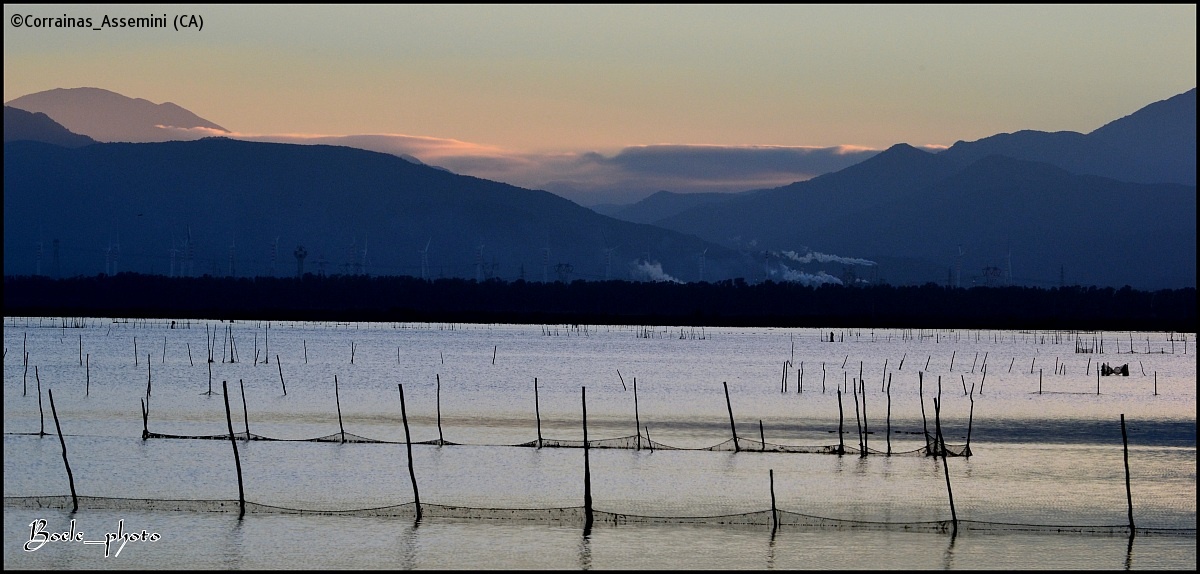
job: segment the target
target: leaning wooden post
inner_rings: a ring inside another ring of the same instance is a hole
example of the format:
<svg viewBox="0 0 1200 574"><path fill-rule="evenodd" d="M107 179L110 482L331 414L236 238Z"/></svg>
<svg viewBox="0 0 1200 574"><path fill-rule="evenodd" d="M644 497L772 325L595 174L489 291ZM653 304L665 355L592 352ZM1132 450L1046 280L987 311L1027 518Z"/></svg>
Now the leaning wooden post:
<svg viewBox="0 0 1200 574"><path fill-rule="evenodd" d="M417 522L421 519L422 513L414 468L411 446L411 441L407 419L402 384L398 384L398 388L400 397L402 412L402 418L404 426L406 439L406 445L408 456L408 465L410 477L414 492L415 509Z"/></svg>
<svg viewBox="0 0 1200 574"><path fill-rule="evenodd" d="M760 435L760 452L765 452L765 437L763 424L762 419L759 419Z"/></svg>
<svg viewBox="0 0 1200 574"><path fill-rule="evenodd" d="M732 409L728 391L727 382L723 382L727 407L729 414L733 444L735 452L739 452L740 451L737 438L736 431Z"/></svg>
<svg viewBox="0 0 1200 574"><path fill-rule="evenodd" d="M284 395L286 396L286 386L282 372L281 364L278 354L277 356L277 366Z"/></svg>
<svg viewBox="0 0 1200 574"><path fill-rule="evenodd" d="M930 435L928 431L926 411L925 411L923 399L923 371L918 371L919 379L919 396L923 425L923 429L926 446L926 456L933 454L930 448Z"/></svg>
<svg viewBox="0 0 1200 574"><path fill-rule="evenodd" d="M957 535L957 519L953 499L948 469L948 465L946 455L946 450L944 446L944 440L940 424L940 402L938 398L934 398L935 414L935 424L937 435L936 439L938 443L941 454L946 482L948 495L952 518L953 535Z"/></svg>
<svg viewBox="0 0 1200 574"><path fill-rule="evenodd" d="M964 451L965 456L969 458L972 454L970 446L970 441L973 422L973 416L974 398L973 400L974 383L971 388L970 399L970 407L968 423L968 431L966 439L965 452Z"/></svg>
<svg viewBox="0 0 1200 574"><path fill-rule="evenodd" d="M637 389L636 382L636 376L633 379L633 388L635 408L635 431L637 434L636 445L636 449L640 451L641 445L641 434L640 429L641 429L639 412L638 407Z"/></svg>
<svg viewBox="0 0 1200 574"><path fill-rule="evenodd" d="M889 457L891 453L890 430L890 414L891 410L890 391L891 376L889 372L886 388L887 404L887 431L886 435L887 447L887 454Z"/></svg>
<svg viewBox="0 0 1200 574"><path fill-rule="evenodd" d="M442 430L440 410L440 374L435 374L436 382L436 403L437 423L439 435L439 446L444 445L443 433Z"/></svg>
<svg viewBox="0 0 1200 574"><path fill-rule="evenodd" d="M593 521L593 516L590 473L589 448L588 444L586 420L586 387L581 387L582 417L583 430L584 470L584 509L585 519L584 528L585 532L590 531Z"/></svg>
<svg viewBox="0 0 1200 574"><path fill-rule="evenodd" d="M778 518L776 504L776 499L773 484L773 469L769 469L770 490L771 500L771 511L772 535L774 535L777 529L778 523Z"/></svg>
<svg viewBox="0 0 1200 574"><path fill-rule="evenodd" d="M537 425L537 439L536 448L541 448L542 444L542 439L540 417L540 410L538 394L537 380L536 376L534 381L535 401L535 414Z"/></svg>
<svg viewBox="0 0 1200 574"><path fill-rule="evenodd" d="M341 442L344 443L345 441L345 435L341 412L340 407L340 395L339 391L338 386L337 376L335 374L335 399L337 406L339 421L339 426L341 434Z"/></svg>
<svg viewBox="0 0 1200 574"><path fill-rule="evenodd" d="M1132 499L1130 481L1130 474L1128 456L1128 441L1125 423L1124 414L1120 415L1124 454L1125 479L1127 494L1128 514L1130 534L1131 538L1134 536L1135 532L1133 513Z"/></svg>
<svg viewBox="0 0 1200 574"><path fill-rule="evenodd" d="M242 379L239 379L239 386L243 404L244 414L244 419L246 436L245 440L250 440L250 433L248 425L248 412L244 390L244 384Z"/></svg>
<svg viewBox="0 0 1200 574"><path fill-rule="evenodd" d="M151 356L148 352L147 359L147 384L146 395L148 399L151 395L151 371L150 358Z"/></svg>
<svg viewBox="0 0 1200 574"><path fill-rule="evenodd" d="M869 434L866 402L865 381L860 379L859 384L862 397L863 446L862 456L867 456L869 449Z"/></svg>
<svg viewBox="0 0 1200 574"><path fill-rule="evenodd" d="M227 424L230 438L234 453L238 480L239 494L239 520L243 519L245 512L245 504L243 480L239 456L232 426L232 422L228 394L227 381L222 381L223 394L227 417Z"/></svg>
<svg viewBox="0 0 1200 574"><path fill-rule="evenodd" d="M839 387L837 393L839 409L839 421L838 434L839 442L837 452L838 455L844 455L844 418L842 401L841 390Z"/></svg>
<svg viewBox="0 0 1200 574"><path fill-rule="evenodd" d="M149 438L148 425L148 407L145 399L141 399L141 404L143 423L143 427L142 440L144 441Z"/></svg>
<svg viewBox="0 0 1200 574"><path fill-rule="evenodd" d="M85 396L90 396L90 353L87 353L85 360Z"/></svg>
<svg viewBox="0 0 1200 574"><path fill-rule="evenodd" d="M858 434L859 453L861 457L865 454L865 450L863 442L863 432L862 423L859 406L858 392L859 384L859 379L856 378L853 382L852 390L856 412L856 423Z"/></svg>
<svg viewBox="0 0 1200 574"><path fill-rule="evenodd" d="M69 465L65 443L61 430L61 427L56 412L53 400L52 389L48 389L48 393L54 420L60 441L64 463L68 476L73 504L72 514L78 510L78 502L71 469Z"/></svg>
<svg viewBox="0 0 1200 574"><path fill-rule="evenodd" d="M44 433L44 414L40 389L40 377L38 373L38 368L35 364L35 377L37 384L40 423L39 432L39 436L44 436L48 433Z"/></svg>

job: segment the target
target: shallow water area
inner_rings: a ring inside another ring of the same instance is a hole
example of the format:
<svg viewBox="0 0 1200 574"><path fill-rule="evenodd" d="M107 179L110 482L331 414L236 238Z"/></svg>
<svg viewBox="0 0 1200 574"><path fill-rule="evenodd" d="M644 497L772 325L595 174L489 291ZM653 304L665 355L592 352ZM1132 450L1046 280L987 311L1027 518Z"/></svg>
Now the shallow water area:
<svg viewBox="0 0 1200 574"><path fill-rule="evenodd" d="M5 317L4 419L5 567L166 568L730 568L1195 568L1195 333L886 330L192 321ZM104 558L102 545L56 542L24 552L38 519L52 532L74 519L86 532L147 527L162 538L127 543L119 556ZM939 423L951 450L969 444L972 456L929 457L922 452ZM81 508L70 514L70 486L49 398L51 390ZM521 446L539 439L581 445L585 396L589 449ZM1130 376L1097 376L1101 364L1128 365ZM590 530L583 524L585 488L597 517ZM249 513L238 520L239 479L234 445ZM1105 352L1078 353L1079 342L1101 341ZM1128 441L1130 491L1126 491L1123 432ZM229 427L236 432L274 440L228 440ZM417 521L413 475L425 514ZM1130 500L1138 535L1128 537ZM848 455L820 454L841 445ZM218 439L159 438L155 434Z"/></svg>

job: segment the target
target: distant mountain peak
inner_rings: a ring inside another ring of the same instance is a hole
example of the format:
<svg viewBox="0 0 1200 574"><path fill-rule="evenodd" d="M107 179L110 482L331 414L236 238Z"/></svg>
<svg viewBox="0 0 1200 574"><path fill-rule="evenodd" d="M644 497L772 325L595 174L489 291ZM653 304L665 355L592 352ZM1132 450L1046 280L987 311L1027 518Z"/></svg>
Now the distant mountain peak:
<svg viewBox="0 0 1200 574"><path fill-rule="evenodd" d="M23 96L6 103L6 105L31 112L42 112L69 130L102 141L153 142L196 139L214 131L228 133L228 130L172 102L157 104L143 98L133 98L105 89L93 87L57 88ZM188 133L193 128L203 128L207 133Z"/></svg>

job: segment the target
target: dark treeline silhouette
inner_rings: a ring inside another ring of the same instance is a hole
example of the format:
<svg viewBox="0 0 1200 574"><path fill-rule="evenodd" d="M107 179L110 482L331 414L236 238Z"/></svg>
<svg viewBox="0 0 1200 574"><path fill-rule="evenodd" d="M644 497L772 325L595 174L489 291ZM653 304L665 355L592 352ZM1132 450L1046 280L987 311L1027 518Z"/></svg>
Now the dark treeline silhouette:
<svg viewBox="0 0 1200 574"><path fill-rule="evenodd" d="M1195 331L1197 298L1195 288L1153 291L1071 286L1058 288L1010 287L951 288L930 283L922 286L812 286L771 282L749 284L740 280L690 284L607 281L559 283L485 281L454 279L424 280L405 276L371 277L359 275L305 276L301 278L170 277L123 273L60 279L37 276L7 276L4 280L4 311L6 316L41 316L293 320L388 321L554 324L616 324L635 325L1031 329Z"/></svg>

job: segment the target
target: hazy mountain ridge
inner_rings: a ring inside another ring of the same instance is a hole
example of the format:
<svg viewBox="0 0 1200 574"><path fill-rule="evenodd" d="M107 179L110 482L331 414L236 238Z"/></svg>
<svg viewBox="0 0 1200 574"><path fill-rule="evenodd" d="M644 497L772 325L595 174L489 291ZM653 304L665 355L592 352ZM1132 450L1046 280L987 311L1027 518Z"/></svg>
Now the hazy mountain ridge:
<svg viewBox="0 0 1200 574"><path fill-rule="evenodd" d="M205 128L210 131L229 133L226 129L171 102L157 104L141 98L131 98L105 89L86 87L82 88L58 88L15 98L4 105L32 112L44 113L73 132L106 142L159 142L186 139L198 139L201 135L187 135L183 132L166 128Z"/></svg>
<svg viewBox="0 0 1200 574"><path fill-rule="evenodd" d="M1024 130L1009 134L999 134L972 142L958 142L941 153L964 163L969 163L990 155L1004 155L1018 159L1043 162L1058 166L1074 173L1095 175L1137 183L1175 183L1196 186L1196 92L1195 88L1171 98L1153 103L1129 115L1111 122L1085 135L1075 132L1047 132Z"/></svg>
<svg viewBox="0 0 1200 574"><path fill-rule="evenodd" d="M935 154L901 143L847 168L777 188L694 196L665 192L608 213L677 232L612 220L554 195L408 163L401 169L394 156L336 146L206 142L197 146L109 144L85 153L58 152L34 145L6 145L5 273L49 272L51 239L62 239L63 258L86 274L107 268L105 244L120 244L123 271L137 248L144 260L139 271L170 272L170 250L177 252L189 225L207 267L189 273L227 274L243 260L235 275L295 273L294 245L308 246L307 270L316 271L322 258L326 272L422 275L420 250L428 244L426 276L551 280L556 278L787 279L792 272L836 271L836 261L849 261L849 275L901 283L999 284L1195 287L1195 89L1146 107L1087 134L1025 130L958 144ZM45 209L31 190L45 188L72 208ZM1186 176L1190 167L1192 184L1143 183Z"/></svg>
<svg viewBox="0 0 1200 574"><path fill-rule="evenodd" d="M743 277L751 267L747 258L728 249L670 231L604 217L553 194L455 174L383 154L344 147L258 143L214 138L188 142L98 144L76 150L25 141L5 144L5 274L97 274L106 270L186 274L295 276L297 268L294 252L300 244L309 252L303 263L308 272L422 276L422 250L427 249L425 275L431 277L526 279L613 279L698 278L697 257L706 250L706 279ZM194 258L190 266L185 265L189 227ZM57 238L59 254L51 253Z"/></svg>
<svg viewBox="0 0 1200 574"><path fill-rule="evenodd" d="M30 112L9 106L4 106L3 127L5 144L11 141L36 141L69 147L77 147L97 143L90 137L72 132L43 113Z"/></svg>

